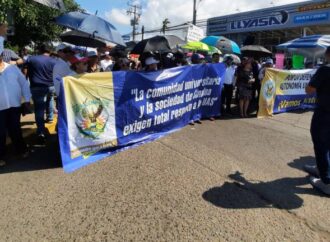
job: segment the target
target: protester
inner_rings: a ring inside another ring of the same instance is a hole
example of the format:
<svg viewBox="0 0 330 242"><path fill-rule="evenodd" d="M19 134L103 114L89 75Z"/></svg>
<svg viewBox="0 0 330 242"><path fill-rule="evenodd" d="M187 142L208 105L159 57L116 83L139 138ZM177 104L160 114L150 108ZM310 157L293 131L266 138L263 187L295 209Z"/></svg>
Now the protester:
<svg viewBox="0 0 330 242"><path fill-rule="evenodd" d="M11 65L4 62L1 55L0 57L0 127L0 166L6 165L6 162L4 160L6 152L6 139L7 131L15 148L15 153L22 155L22 158L26 158L28 155L27 145L25 143L23 139L20 123L21 112L22 108L30 110L30 101L31 95L28 82L25 78L21 72L15 65ZM21 107L21 100L24 99L24 103ZM0 55L2 53L3 49L0 48Z"/></svg>
<svg viewBox="0 0 330 242"><path fill-rule="evenodd" d="M239 101L240 115L243 119L244 118L248 117L248 110L250 102L252 98L252 85L255 81L254 77L253 79L252 65L251 61L248 61L238 70L237 75L237 82L239 93Z"/></svg>
<svg viewBox="0 0 330 242"><path fill-rule="evenodd" d="M154 58L156 57L148 57L145 61L145 71L151 72L152 71L157 71L158 69L158 67L159 61Z"/></svg>
<svg viewBox="0 0 330 242"><path fill-rule="evenodd" d="M191 57L191 63L194 64L201 64L202 62L202 56L200 54L196 53L194 53Z"/></svg>
<svg viewBox="0 0 330 242"><path fill-rule="evenodd" d="M272 59L270 58L268 58L265 62L265 64L261 68L259 72L258 77L256 80L255 84L257 93L257 100L259 100L260 96L260 94L262 82L265 76L266 70L269 68L273 68L274 63ZM259 106L260 105L258 103L257 106ZM259 111L259 107L257 108Z"/></svg>
<svg viewBox="0 0 330 242"><path fill-rule="evenodd" d="M191 56L191 60L192 64L201 64L202 62L202 55L198 54L199 53L195 53ZM203 123L200 121L202 120L194 120L189 123L191 125L195 125L195 122L199 124ZM214 121L214 118L213 119Z"/></svg>
<svg viewBox="0 0 330 242"><path fill-rule="evenodd" d="M15 52L9 49L4 48L6 49L3 50L2 57L4 62L14 65L22 65L24 62L24 60L18 56Z"/></svg>
<svg viewBox="0 0 330 242"><path fill-rule="evenodd" d="M316 93L317 99L317 105L312 119L311 130L311 134L314 147L316 162L317 167L305 166L306 171L313 175L310 180L312 185L319 190L328 195L330 195L330 84L329 80L330 72L330 64L320 67L312 78L309 84L306 88L306 93L311 95ZM325 58L328 63L330 63L330 47L328 47L325 54Z"/></svg>
<svg viewBox="0 0 330 242"><path fill-rule="evenodd" d="M74 55L74 51L68 46L64 44L61 44L56 47L56 51L59 58L58 59L53 69L53 80L56 93L58 97L60 93L60 84L61 78L62 78L69 75L72 71L70 67L71 63L70 62Z"/></svg>
<svg viewBox="0 0 330 242"><path fill-rule="evenodd" d="M19 54L20 58L22 58L24 62L28 59L30 55L29 54L27 47L24 47L24 48L20 50Z"/></svg>
<svg viewBox="0 0 330 242"><path fill-rule="evenodd" d="M112 66L113 64L113 62L109 52L107 50L104 54L104 59L100 61L101 71L103 71L103 72L107 70L109 66Z"/></svg>
<svg viewBox="0 0 330 242"><path fill-rule="evenodd" d="M119 58L114 64L112 70L113 71L128 71L130 68L130 61L126 58Z"/></svg>
<svg viewBox="0 0 330 242"><path fill-rule="evenodd" d="M213 54L212 55L212 63L219 63L220 61L220 54L216 53L215 53Z"/></svg>
<svg viewBox="0 0 330 242"><path fill-rule="evenodd" d="M43 45L39 47L39 55L30 57L26 62L28 70L28 76L30 81L32 96L33 101L35 110L35 116L37 127L37 133L40 142L44 142L46 137L45 122L44 116L46 110L47 116L47 122L52 122L54 117L54 101L55 89L53 79L53 69L56 64L56 60L50 57L50 50L47 46Z"/></svg>
<svg viewBox="0 0 330 242"><path fill-rule="evenodd" d="M89 51L87 54L88 60L89 58L88 63L88 67L87 72L90 73L100 72L101 71L101 67L99 66L97 53L94 51Z"/></svg>
<svg viewBox="0 0 330 242"><path fill-rule="evenodd" d="M174 61L176 66L184 66L188 65L188 63L185 57L184 53L183 53L179 51L178 50L175 54L174 52L174 59L175 57Z"/></svg>
<svg viewBox="0 0 330 242"><path fill-rule="evenodd" d="M89 58L81 56L82 55L76 54L71 60L72 65L71 66L71 72L70 74L71 76L85 74L88 70L88 64Z"/></svg>
<svg viewBox="0 0 330 242"><path fill-rule="evenodd" d="M233 89L235 84L235 75L236 69L234 65L233 64L233 57L229 55L228 55L224 57L224 62L226 66L226 71L224 79L224 85L222 91L222 102L223 108L222 108L227 114L231 114L231 105L233 93Z"/></svg>

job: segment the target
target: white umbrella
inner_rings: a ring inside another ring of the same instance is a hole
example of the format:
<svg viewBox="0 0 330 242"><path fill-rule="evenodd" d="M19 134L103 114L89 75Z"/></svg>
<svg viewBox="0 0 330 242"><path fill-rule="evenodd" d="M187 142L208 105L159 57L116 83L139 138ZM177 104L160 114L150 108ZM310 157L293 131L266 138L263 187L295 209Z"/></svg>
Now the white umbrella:
<svg viewBox="0 0 330 242"><path fill-rule="evenodd" d="M62 11L66 10L65 9L65 6L63 2L63 0L34 0L34 1L49 7L61 10Z"/></svg>

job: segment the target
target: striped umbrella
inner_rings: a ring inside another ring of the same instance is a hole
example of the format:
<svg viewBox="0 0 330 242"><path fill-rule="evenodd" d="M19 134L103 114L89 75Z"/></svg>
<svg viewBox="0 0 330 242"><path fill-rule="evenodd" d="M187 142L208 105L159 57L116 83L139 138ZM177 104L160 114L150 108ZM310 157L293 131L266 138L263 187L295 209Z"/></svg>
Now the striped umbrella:
<svg viewBox="0 0 330 242"><path fill-rule="evenodd" d="M278 45L277 48L279 50L286 50L293 53L301 54L307 57L318 57L323 55L326 48L330 46L330 35L310 35L312 36L301 37L303 38L298 38L282 44Z"/></svg>

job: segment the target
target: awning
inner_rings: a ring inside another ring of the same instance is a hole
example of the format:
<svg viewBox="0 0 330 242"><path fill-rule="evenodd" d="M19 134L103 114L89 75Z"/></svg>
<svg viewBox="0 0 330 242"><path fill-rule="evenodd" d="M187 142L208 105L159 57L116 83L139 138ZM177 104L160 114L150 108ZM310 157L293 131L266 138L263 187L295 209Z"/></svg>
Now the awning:
<svg viewBox="0 0 330 242"><path fill-rule="evenodd" d="M63 2L63 0L34 0L34 1L49 7L61 10L62 11L66 10L65 9L65 6Z"/></svg>

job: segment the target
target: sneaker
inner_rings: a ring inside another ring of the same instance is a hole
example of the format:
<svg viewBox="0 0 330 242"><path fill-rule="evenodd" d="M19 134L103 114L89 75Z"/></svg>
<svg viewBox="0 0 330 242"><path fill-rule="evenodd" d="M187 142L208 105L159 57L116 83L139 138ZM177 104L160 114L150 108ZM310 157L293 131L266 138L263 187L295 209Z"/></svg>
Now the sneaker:
<svg viewBox="0 0 330 242"><path fill-rule="evenodd" d="M194 121L197 122L195 123L202 124L201 120Z"/></svg>
<svg viewBox="0 0 330 242"><path fill-rule="evenodd" d="M213 117L209 118L209 120L213 122L214 120L215 122L215 118Z"/></svg>
<svg viewBox="0 0 330 242"><path fill-rule="evenodd" d="M192 121L188 124L192 126L196 124L194 123L196 122Z"/></svg>
<svg viewBox="0 0 330 242"><path fill-rule="evenodd" d="M305 165L303 168L304 171L315 177L319 177L319 172L317 166L313 165Z"/></svg>
<svg viewBox="0 0 330 242"><path fill-rule="evenodd" d="M330 184L327 184L323 183L321 179L315 177L311 177L310 180L310 182L313 187L327 195L330 195Z"/></svg>
<svg viewBox="0 0 330 242"><path fill-rule="evenodd" d="M0 167L4 167L6 164L7 163L3 160L0 160Z"/></svg>

